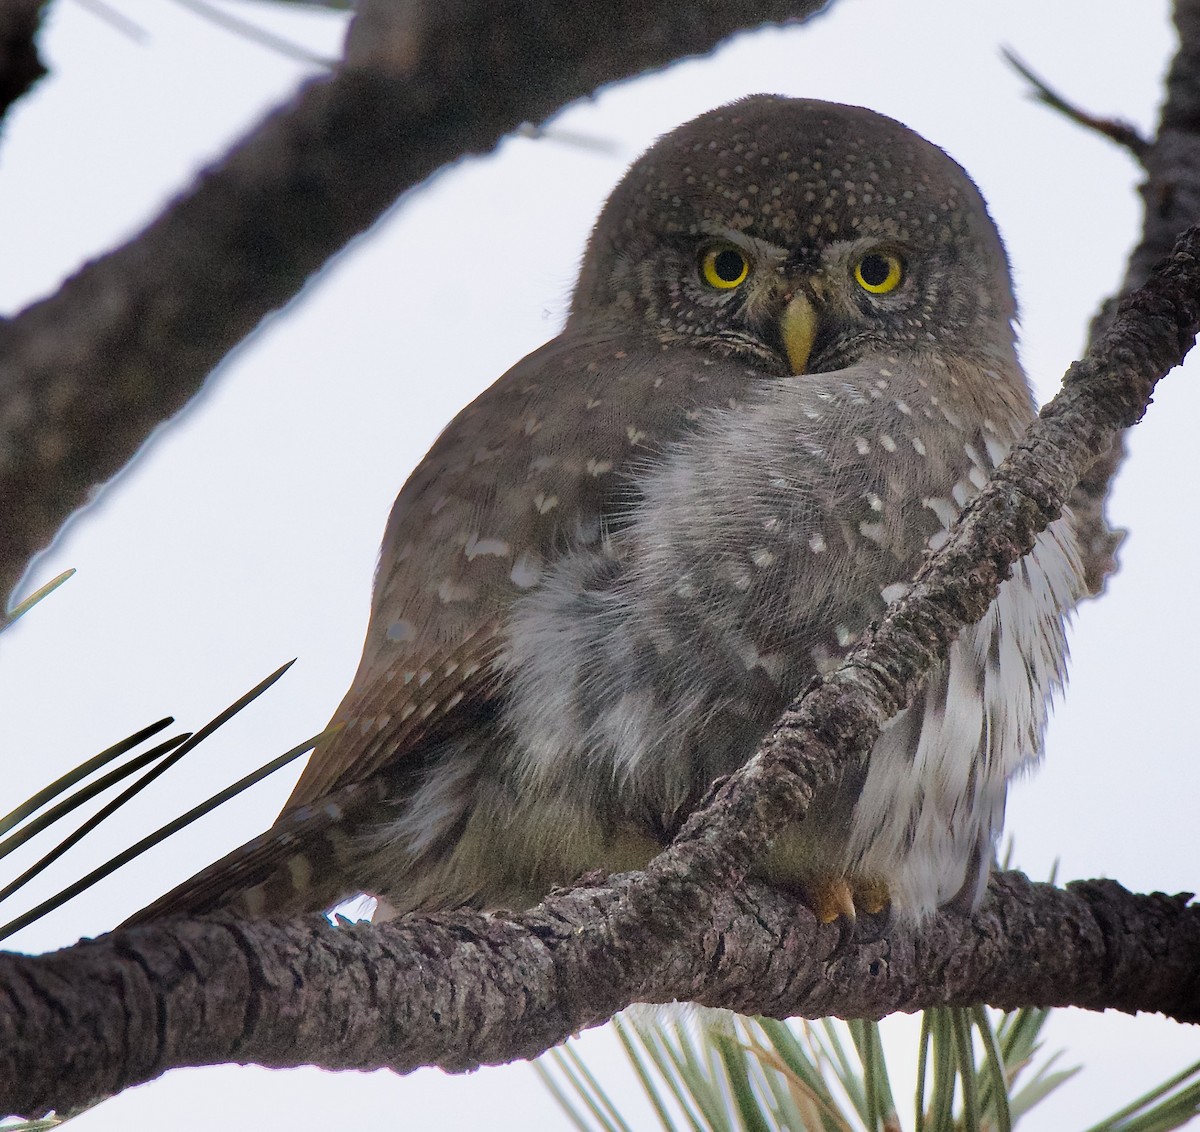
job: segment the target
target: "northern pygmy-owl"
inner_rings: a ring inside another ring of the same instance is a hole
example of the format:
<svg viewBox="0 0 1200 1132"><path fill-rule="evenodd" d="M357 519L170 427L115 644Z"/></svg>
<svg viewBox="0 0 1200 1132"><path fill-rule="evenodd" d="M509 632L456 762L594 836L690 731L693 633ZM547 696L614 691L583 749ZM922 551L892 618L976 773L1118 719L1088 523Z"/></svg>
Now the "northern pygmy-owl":
<svg viewBox="0 0 1200 1132"><path fill-rule="evenodd" d="M317 749L275 826L141 912L137 918L228 908L250 916L326 908L361 891L402 910L452 906L523 907L588 869L639 867L667 843L714 778L742 765L786 704L898 595L1032 417L1031 397L1014 350L1014 304L1004 247L974 184L946 154L896 122L861 108L759 95L706 114L665 136L629 169L595 224L563 333L511 369L451 422L399 493L383 543L363 661L334 719L342 728ZM823 918L887 902L910 920L955 899L972 907L983 895L1010 777L1038 757L1049 697L1063 677L1065 616L1083 589L1069 515L1054 523L1015 569L983 622L965 630L915 703L888 725L870 754L777 841L763 873L805 890Z"/></svg>

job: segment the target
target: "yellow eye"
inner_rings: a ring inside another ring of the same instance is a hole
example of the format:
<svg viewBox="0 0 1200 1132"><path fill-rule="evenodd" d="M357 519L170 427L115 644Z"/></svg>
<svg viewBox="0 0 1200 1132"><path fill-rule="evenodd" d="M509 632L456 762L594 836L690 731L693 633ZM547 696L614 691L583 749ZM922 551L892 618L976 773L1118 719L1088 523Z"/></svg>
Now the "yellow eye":
<svg viewBox="0 0 1200 1132"><path fill-rule="evenodd" d="M861 259L854 270L854 278L859 285L872 294L886 294L894 290L903 279L903 263L896 254L875 252L868 254Z"/></svg>
<svg viewBox="0 0 1200 1132"><path fill-rule="evenodd" d="M747 278L750 265L746 256L734 246L727 244L722 244L711 248L703 253L701 261L701 273L705 282L716 289L729 290L737 287Z"/></svg>

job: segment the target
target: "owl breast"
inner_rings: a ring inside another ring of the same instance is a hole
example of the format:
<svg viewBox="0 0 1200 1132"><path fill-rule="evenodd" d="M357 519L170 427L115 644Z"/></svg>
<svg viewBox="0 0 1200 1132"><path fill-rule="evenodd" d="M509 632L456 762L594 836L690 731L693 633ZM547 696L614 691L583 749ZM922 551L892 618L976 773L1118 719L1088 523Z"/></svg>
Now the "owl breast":
<svg viewBox="0 0 1200 1132"><path fill-rule="evenodd" d="M814 675L835 665L864 626L904 593L926 552L945 542L947 530L1033 414L1019 370L998 371L991 395L960 395L952 365L920 366L885 356L850 370L762 382L746 402L713 412L639 478L640 498L619 531L598 547L561 557L538 593L517 603L510 622L508 729L521 773L542 795L624 816L669 838L715 778L746 761L777 716ZM1039 756L1049 700L1062 681L1066 651L1063 619L1081 593L1080 568L1069 516L1052 524L1006 582L984 621L964 632L914 703L890 723L864 764L850 769L777 844L763 871L785 882L832 876L885 885L899 914L914 919L956 898L974 906L982 896L1011 776Z"/></svg>

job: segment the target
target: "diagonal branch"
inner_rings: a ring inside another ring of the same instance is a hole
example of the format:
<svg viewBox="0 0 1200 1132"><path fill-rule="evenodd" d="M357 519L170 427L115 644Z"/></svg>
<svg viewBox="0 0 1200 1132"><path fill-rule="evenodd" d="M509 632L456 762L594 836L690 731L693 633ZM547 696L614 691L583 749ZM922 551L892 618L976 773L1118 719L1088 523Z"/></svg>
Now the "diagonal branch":
<svg viewBox="0 0 1200 1132"><path fill-rule="evenodd" d="M1117 294L1103 303L1092 324L1090 342L1094 341L1112 321L1119 301L1144 282L1154 264L1168 254L1179 232L1200 218L1200 0L1175 0L1173 16L1180 43L1166 80L1166 96L1155 138L1134 151L1148 176L1140 189L1144 204L1143 231L1138 245L1130 254L1126 274ZM1081 478L1071 498L1090 593L1100 594L1108 577L1117 570L1116 553L1125 531L1110 529L1103 513L1111 482L1126 455L1124 436L1120 433Z"/></svg>
<svg viewBox="0 0 1200 1132"><path fill-rule="evenodd" d="M0 1108L35 1114L119 1090L176 1066L238 1060L276 1066L316 1063L335 1068L437 1064L452 1070L532 1055L637 999L687 998L757 1013L868 1016L944 1003L1040 1004L1162 1011L1182 1020L1200 1020L1200 913L1185 897L1133 896L1111 882L1079 883L1065 892L1004 873L974 918L944 910L920 931L838 946L837 933L778 891L745 880L746 871L785 822L801 819L813 792L873 741L882 723L904 705L964 623L982 617L1012 564L1057 514L1077 478L1116 433L1141 418L1157 380L1182 360L1200 326L1200 229L1192 229L1117 315L960 521L946 546L925 564L912 590L867 634L841 667L802 697L747 766L717 787L674 844L641 872L555 894L527 914L488 916L467 911L336 930L315 916L281 923L183 920L130 929L49 956L0 959Z"/></svg>

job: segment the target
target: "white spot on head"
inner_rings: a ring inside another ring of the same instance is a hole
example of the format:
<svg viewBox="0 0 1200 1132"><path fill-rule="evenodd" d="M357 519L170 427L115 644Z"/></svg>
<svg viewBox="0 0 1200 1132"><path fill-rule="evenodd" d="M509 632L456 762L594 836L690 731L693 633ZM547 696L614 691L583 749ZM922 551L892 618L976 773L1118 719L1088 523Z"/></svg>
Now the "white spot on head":
<svg viewBox="0 0 1200 1132"><path fill-rule="evenodd" d="M760 568L765 568L771 566L775 561L775 555L770 550L760 547L751 550L751 559L755 565Z"/></svg>
<svg viewBox="0 0 1200 1132"><path fill-rule="evenodd" d="M813 553L823 553L827 548L827 544L824 536L820 533L815 533L808 539L808 546Z"/></svg>
<svg viewBox="0 0 1200 1132"><path fill-rule="evenodd" d="M839 646L843 648L848 647L852 639L852 635L848 627L844 624L838 623L835 627L835 634Z"/></svg>
<svg viewBox="0 0 1200 1132"><path fill-rule="evenodd" d="M909 583L903 582L897 582L885 587L880 591L880 595L886 604L891 604L898 600L907 594L911 588Z"/></svg>
<svg viewBox="0 0 1200 1132"><path fill-rule="evenodd" d="M589 459L586 466L589 475L593 477L598 477L611 471L613 467L613 461L609 460L603 460Z"/></svg>
<svg viewBox="0 0 1200 1132"><path fill-rule="evenodd" d="M882 544L884 540L885 529L883 523L872 523L864 521L858 524L860 533L869 540L878 544Z"/></svg>
<svg viewBox="0 0 1200 1132"><path fill-rule="evenodd" d="M635 446L640 444L645 438L647 434L635 426L631 425L626 427L626 432L629 443Z"/></svg>
<svg viewBox="0 0 1200 1132"><path fill-rule="evenodd" d="M912 411L908 404L902 400L896 399L894 403L896 408L905 416L911 415Z"/></svg>
<svg viewBox="0 0 1200 1132"><path fill-rule="evenodd" d="M861 455L867 455L870 450L870 446L869 441L865 438L857 435L854 439L856 450Z"/></svg>
<svg viewBox="0 0 1200 1132"><path fill-rule="evenodd" d="M914 450L918 455L923 457L927 455L927 449L920 437L913 436L911 442Z"/></svg>
<svg viewBox="0 0 1200 1132"><path fill-rule="evenodd" d="M543 514L547 513L555 507L559 501L557 495L538 492L533 498L533 503L534 507L539 513Z"/></svg>
<svg viewBox="0 0 1200 1132"><path fill-rule="evenodd" d="M868 491L864 493L864 498L868 503L871 509L876 512L881 512L883 508L883 503L881 499L876 493Z"/></svg>
<svg viewBox="0 0 1200 1132"><path fill-rule="evenodd" d="M889 453L894 453L897 449L896 441L889 435L885 433L880 435L879 440L880 445Z"/></svg>

